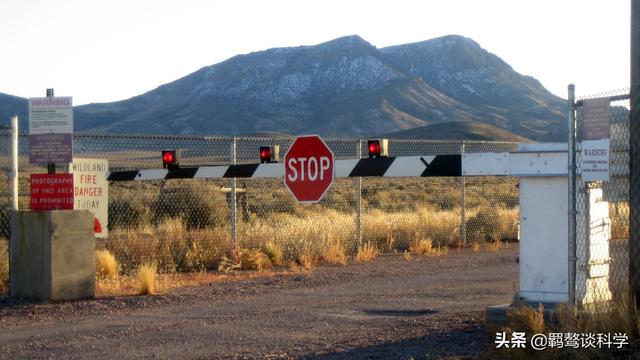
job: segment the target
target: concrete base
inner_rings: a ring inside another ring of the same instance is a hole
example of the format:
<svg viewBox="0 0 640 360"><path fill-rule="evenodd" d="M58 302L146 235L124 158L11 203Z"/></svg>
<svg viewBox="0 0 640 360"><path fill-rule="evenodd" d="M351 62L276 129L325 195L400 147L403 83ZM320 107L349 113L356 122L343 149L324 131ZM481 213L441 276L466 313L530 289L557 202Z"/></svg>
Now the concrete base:
<svg viewBox="0 0 640 360"><path fill-rule="evenodd" d="M95 241L93 229L93 214L86 210L77 210L73 211L47 211L39 212L23 211L11 212L10 268L10 286L11 296L39 300L64 300L91 297L95 297Z"/></svg>

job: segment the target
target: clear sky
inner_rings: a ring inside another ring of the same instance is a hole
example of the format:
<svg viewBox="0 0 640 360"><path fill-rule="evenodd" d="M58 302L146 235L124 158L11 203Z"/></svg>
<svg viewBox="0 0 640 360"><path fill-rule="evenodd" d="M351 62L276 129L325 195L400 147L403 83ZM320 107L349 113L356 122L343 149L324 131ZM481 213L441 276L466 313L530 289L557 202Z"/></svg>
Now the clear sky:
<svg viewBox="0 0 640 360"><path fill-rule="evenodd" d="M26 97L44 96L46 87L54 87L57 96L74 96L74 105L120 100L138 95L193 72L204 66L215 64L235 55L276 47L318 44L341 36L357 34L377 47L420 41L450 34L458 34L474 39L484 48L505 60L518 72L535 77L550 91L566 99L566 84L575 83L578 95L585 95L629 86L629 44L630 0L367 0L99 0L0 0L0 92Z"/></svg>

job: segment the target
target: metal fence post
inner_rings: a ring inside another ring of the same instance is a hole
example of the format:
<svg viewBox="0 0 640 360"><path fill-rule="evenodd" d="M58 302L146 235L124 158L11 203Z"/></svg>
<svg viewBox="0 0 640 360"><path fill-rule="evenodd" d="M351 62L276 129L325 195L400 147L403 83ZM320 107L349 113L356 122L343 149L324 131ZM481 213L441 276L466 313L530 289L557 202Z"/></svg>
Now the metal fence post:
<svg viewBox="0 0 640 360"><path fill-rule="evenodd" d="M19 189L18 176L18 116L13 116L11 120L11 138L10 149L11 159L10 182L10 202L12 210L18 210Z"/></svg>
<svg viewBox="0 0 640 360"><path fill-rule="evenodd" d="M230 204L230 218L231 236L234 246L237 246L237 200L236 196L237 188L237 179L233 177L231 181ZM232 138L231 151L231 156L232 164L236 166L237 158L237 139L235 136Z"/></svg>
<svg viewBox="0 0 640 360"><path fill-rule="evenodd" d="M640 254L640 138L640 22L640 0L632 0L631 3L630 68L631 77L630 82L630 151L629 204L630 212L629 251L629 273L630 287L635 300L636 307L640 306L640 260L637 259Z"/></svg>
<svg viewBox="0 0 640 360"><path fill-rule="evenodd" d="M568 278L568 291L570 304L575 304L576 260L576 217L577 213L576 208L576 150L576 128L575 105L575 86L571 83L568 87L568 154L568 258Z"/></svg>
<svg viewBox="0 0 640 360"><path fill-rule="evenodd" d="M465 183L466 181L464 176L460 176L461 203L460 236L462 244L467 245L466 234L466 225L465 202ZM461 156L463 159L465 152L465 142L463 141L461 145Z"/></svg>
<svg viewBox="0 0 640 360"><path fill-rule="evenodd" d="M362 238L362 222L361 218L362 206L362 178L358 176L355 180L356 190L356 247L358 250L361 246ZM358 140L357 145L356 156L358 159L362 157L362 140Z"/></svg>

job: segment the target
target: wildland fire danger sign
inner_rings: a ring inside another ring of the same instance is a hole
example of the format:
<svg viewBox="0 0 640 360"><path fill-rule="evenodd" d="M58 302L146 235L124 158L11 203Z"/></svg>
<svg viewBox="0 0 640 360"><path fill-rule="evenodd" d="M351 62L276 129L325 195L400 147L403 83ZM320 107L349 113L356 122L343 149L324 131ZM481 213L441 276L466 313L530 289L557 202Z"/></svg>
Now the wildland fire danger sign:
<svg viewBox="0 0 640 360"><path fill-rule="evenodd" d="M106 178L106 174L108 171L108 161L104 159L96 159L74 158L73 161L69 166L70 172L72 173L74 186L73 192L74 198L73 209L78 210L89 210L94 213L94 232L96 237L107 237L108 233L108 184Z"/></svg>
<svg viewBox="0 0 640 360"><path fill-rule="evenodd" d="M60 173L62 174L31 174L30 179L31 198L30 205L32 211L63 210L72 210L74 206L74 179L72 174Z"/></svg>
<svg viewBox="0 0 640 360"><path fill-rule="evenodd" d="M315 135L297 137L284 158L285 171L284 176L285 185L296 199L298 202L307 203L316 203L320 201L333 183L334 179L334 156L332 152L320 137Z"/></svg>

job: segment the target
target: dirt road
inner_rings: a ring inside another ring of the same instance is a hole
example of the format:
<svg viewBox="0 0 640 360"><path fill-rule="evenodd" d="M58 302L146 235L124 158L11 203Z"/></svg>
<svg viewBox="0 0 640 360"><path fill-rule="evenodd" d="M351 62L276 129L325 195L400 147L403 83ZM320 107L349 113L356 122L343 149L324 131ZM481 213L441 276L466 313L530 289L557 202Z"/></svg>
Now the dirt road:
<svg viewBox="0 0 640 360"><path fill-rule="evenodd" d="M351 263L346 266L323 266L311 272L252 278L240 274L233 280L177 289L161 295L138 297L122 297L49 304L26 304L0 299L0 358L267 358L424 358L432 356L467 357L484 350L487 339L481 323L485 306L511 302L517 282L517 247L510 248L492 252L451 251L444 257L415 257L409 262L400 255L383 256L370 263Z"/></svg>

